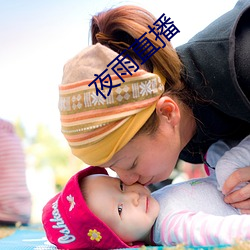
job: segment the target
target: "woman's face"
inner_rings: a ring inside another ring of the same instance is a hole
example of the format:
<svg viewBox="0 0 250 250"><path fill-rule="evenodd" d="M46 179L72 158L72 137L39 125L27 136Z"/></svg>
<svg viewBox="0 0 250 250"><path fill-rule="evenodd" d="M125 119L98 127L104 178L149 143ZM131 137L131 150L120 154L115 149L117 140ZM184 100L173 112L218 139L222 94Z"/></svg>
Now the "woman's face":
<svg viewBox="0 0 250 250"><path fill-rule="evenodd" d="M144 185L148 185L152 183L156 183L167 179L170 175L176 164L181 148L181 142L179 134L177 131L176 127L164 125L160 126L155 135L151 136L144 134L138 135L119 151L114 156L111 160L106 163L101 165L101 167L109 168L115 171L124 183L128 185L138 182Z"/></svg>

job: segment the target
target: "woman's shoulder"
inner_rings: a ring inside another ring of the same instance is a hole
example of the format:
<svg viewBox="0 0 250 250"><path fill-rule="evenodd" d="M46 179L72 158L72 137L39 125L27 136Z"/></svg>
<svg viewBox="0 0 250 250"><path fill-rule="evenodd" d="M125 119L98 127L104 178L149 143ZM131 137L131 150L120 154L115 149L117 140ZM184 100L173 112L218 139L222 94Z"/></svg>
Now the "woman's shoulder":
<svg viewBox="0 0 250 250"><path fill-rule="evenodd" d="M245 93L238 81L235 68L235 31L238 25L241 25L240 18L243 14L249 11L250 7L250 0L238 1L234 8L217 19L196 35L187 43L176 48L178 54L184 66L183 71L183 79L187 85L201 96L201 98L207 101L211 101L213 106L217 108L224 113L248 122L250 122L250 102L247 97L247 93ZM246 21L246 25L250 26L250 22ZM237 99L237 106L235 102Z"/></svg>

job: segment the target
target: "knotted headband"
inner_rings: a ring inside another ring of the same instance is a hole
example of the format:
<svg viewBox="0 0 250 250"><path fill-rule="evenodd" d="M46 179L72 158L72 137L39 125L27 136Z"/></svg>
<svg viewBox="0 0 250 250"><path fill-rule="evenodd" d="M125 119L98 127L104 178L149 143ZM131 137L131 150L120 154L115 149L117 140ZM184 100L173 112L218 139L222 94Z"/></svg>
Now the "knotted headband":
<svg viewBox="0 0 250 250"><path fill-rule="evenodd" d="M138 69L138 65L130 58L126 58L110 49L98 43L85 49L65 64L62 83L59 87L59 107L61 118L61 123L62 131L70 146L73 154L87 164L96 166L104 163L111 159L114 154L127 144L145 123L154 111L157 101L164 91L164 87L165 79L161 80L158 74L151 73ZM105 79L112 80L112 85L117 87L109 88ZM100 78L105 86L101 88ZM102 93L96 91L96 85ZM125 70L124 65L131 70ZM99 77L102 73L102 77L98 78Z"/></svg>

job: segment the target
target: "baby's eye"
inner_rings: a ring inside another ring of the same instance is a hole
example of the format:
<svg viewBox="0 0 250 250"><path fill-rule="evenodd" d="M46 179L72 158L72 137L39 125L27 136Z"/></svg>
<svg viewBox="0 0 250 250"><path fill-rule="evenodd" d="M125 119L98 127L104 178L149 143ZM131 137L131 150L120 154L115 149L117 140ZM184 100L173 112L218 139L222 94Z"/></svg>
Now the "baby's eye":
<svg viewBox="0 0 250 250"><path fill-rule="evenodd" d="M121 215L123 208L123 204L119 204L118 207L118 214Z"/></svg>
<svg viewBox="0 0 250 250"><path fill-rule="evenodd" d="M124 185L122 181L120 179L120 187L121 191L124 191Z"/></svg>

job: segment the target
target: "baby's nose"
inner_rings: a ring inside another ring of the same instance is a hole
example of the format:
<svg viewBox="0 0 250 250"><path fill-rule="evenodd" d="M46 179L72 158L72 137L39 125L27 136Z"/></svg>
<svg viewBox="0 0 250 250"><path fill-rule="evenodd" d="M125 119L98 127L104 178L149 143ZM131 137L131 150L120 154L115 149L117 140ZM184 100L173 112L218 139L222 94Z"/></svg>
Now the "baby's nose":
<svg viewBox="0 0 250 250"><path fill-rule="evenodd" d="M131 191L132 192L127 192L126 195L128 200L129 198L129 200L134 206L138 206L139 204L139 200L140 196L137 192Z"/></svg>

